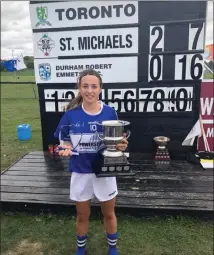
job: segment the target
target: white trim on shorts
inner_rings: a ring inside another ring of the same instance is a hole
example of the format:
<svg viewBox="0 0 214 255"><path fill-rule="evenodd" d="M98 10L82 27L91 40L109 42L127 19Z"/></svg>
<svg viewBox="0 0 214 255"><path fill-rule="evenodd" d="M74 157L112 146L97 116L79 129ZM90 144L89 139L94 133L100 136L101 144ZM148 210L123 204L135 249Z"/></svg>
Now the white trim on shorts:
<svg viewBox="0 0 214 255"><path fill-rule="evenodd" d="M96 197L100 202L104 202L112 199L117 196L118 192L117 186L116 177L105 177L97 178L95 174L93 173L83 174L74 172L71 174L70 189L70 198L71 200L81 202L90 200Z"/></svg>

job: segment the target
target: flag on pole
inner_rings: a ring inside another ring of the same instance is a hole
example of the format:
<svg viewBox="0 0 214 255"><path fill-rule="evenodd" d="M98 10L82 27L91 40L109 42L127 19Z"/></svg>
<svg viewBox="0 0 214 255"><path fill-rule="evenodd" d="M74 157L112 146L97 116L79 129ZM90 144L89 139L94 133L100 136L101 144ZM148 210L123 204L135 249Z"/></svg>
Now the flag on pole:
<svg viewBox="0 0 214 255"><path fill-rule="evenodd" d="M183 146L193 146L194 141L197 136L201 136L202 133L201 130L199 119L198 120L193 127L182 143Z"/></svg>
<svg viewBox="0 0 214 255"><path fill-rule="evenodd" d="M203 126L201 115L199 115L199 119L198 120L189 133L182 143L183 146L193 146L194 141L196 137L203 137L203 140L205 148L206 151L210 151L210 149L205 133ZM197 142L197 146L198 148L198 144Z"/></svg>
<svg viewBox="0 0 214 255"><path fill-rule="evenodd" d="M24 60L23 55L18 56L20 57L15 58L16 62L15 60L15 67L17 71L22 70L27 68L24 62Z"/></svg>

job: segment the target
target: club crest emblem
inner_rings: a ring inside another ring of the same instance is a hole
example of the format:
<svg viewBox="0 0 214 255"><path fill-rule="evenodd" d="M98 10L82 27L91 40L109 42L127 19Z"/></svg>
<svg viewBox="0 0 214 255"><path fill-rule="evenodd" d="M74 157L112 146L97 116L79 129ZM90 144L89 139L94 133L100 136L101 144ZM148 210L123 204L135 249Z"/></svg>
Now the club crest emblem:
<svg viewBox="0 0 214 255"><path fill-rule="evenodd" d="M50 80L51 76L51 65L48 63L41 63L43 64L39 64L39 75L41 79L45 81Z"/></svg>
<svg viewBox="0 0 214 255"><path fill-rule="evenodd" d="M47 22L48 14L48 9L45 5L44 7L38 7L36 8L37 18L39 20L36 24L36 28L37 27L40 25L42 26L46 25L51 26L51 24L48 20Z"/></svg>
<svg viewBox="0 0 214 255"><path fill-rule="evenodd" d="M55 43L51 38L46 35L48 34L43 34L42 38L37 42L37 45L39 49L43 52L45 56L49 56L50 53L52 49L53 48L55 47Z"/></svg>

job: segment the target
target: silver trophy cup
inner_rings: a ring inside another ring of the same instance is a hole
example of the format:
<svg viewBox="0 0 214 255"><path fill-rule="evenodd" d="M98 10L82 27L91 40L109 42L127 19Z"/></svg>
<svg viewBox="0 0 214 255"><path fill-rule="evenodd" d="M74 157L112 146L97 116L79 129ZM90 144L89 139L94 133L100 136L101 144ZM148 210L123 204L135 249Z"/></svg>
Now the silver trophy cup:
<svg viewBox="0 0 214 255"><path fill-rule="evenodd" d="M134 175L134 174L131 169L130 164L128 161L127 157L127 153L122 152L117 149L117 145L122 142L123 137L125 132L127 134L126 138L127 140L130 136L131 132L129 131L125 131L125 126L129 125L131 123L127 121L117 120L109 120L107 121L103 121L98 125L102 125L103 129L102 135L98 134L99 139L103 141L105 148L102 152L100 156L100 160L98 166L98 170L97 177L116 176Z"/></svg>
<svg viewBox="0 0 214 255"><path fill-rule="evenodd" d="M116 147L118 145L117 144L121 143L121 142L124 137L124 132L125 132L124 128L125 126L130 124L131 123L127 121L115 120L108 120L110 121L105 121L101 122L101 124L103 127L103 133L102 137L99 135L98 134L99 139L103 141L106 146L106 148L103 152L103 155L106 157L120 157L124 155L125 154L121 151L118 151ZM129 130L128 133L126 137L126 139L128 139L131 133Z"/></svg>

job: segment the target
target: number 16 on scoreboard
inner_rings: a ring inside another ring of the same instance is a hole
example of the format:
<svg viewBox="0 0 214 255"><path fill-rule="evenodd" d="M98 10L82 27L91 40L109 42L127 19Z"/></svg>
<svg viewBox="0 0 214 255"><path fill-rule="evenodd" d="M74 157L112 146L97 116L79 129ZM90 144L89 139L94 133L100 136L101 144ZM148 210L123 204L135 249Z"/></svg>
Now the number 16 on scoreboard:
<svg viewBox="0 0 214 255"><path fill-rule="evenodd" d="M180 54L175 56L175 70L174 79L177 80L200 80L203 74L203 55L201 54Z"/></svg>

